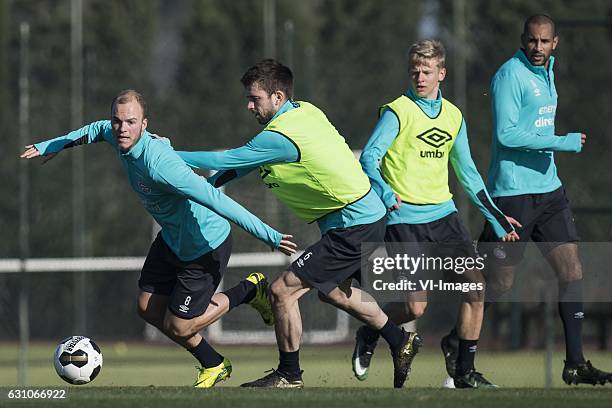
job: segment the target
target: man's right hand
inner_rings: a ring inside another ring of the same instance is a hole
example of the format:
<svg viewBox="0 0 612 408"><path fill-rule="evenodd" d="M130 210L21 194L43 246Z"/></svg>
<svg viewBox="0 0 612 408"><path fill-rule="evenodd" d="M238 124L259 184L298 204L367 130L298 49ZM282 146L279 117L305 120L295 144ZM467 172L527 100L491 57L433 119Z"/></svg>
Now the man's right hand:
<svg viewBox="0 0 612 408"><path fill-rule="evenodd" d="M30 159L35 158L41 156L41 155L38 149L33 145L27 145L26 147L25 145L25 150L20 156L20 158ZM58 154L56 153L52 153L47 155L46 155L43 160L43 164L50 160Z"/></svg>
<svg viewBox="0 0 612 408"><path fill-rule="evenodd" d="M20 156L20 158L24 158L29 159L34 158L40 156L40 153L37 148L33 145L27 145L26 147L25 145L25 150Z"/></svg>
<svg viewBox="0 0 612 408"><path fill-rule="evenodd" d="M581 134L581 145L583 148L586 142L587 137L586 134L582 133Z"/></svg>

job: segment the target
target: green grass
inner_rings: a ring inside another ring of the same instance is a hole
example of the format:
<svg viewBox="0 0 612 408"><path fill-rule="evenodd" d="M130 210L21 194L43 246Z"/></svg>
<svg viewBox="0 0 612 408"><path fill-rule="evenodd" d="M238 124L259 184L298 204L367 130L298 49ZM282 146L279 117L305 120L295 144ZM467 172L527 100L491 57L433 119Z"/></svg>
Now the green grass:
<svg viewBox="0 0 612 408"><path fill-rule="evenodd" d="M66 384L55 374L51 361L54 344L32 344L29 350L28 381L29 387L65 388L69 399L57 406L76 406L89 408L110 405L114 408L132 406L165 407L206 403L208 407L314 407L367 407L420 405L426 408L469 405L475 407L537 406L612 407L612 386L595 388L591 386L569 387L562 384L560 377L563 355L557 354L554 359L554 389L544 389L544 356L542 352L478 352L477 367L491 380L502 386L501 390L489 391L444 390L439 387L445 377L441 354L431 349L419 354L413 365L413 373L404 390L392 390L392 365L387 351L382 346L375 355L368 380L361 383L353 378L350 366L351 346L303 347L301 353L302 367L307 388L303 390L248 390L237 388L241 383L263 376L265 370L277 366L277 355L274 347L218 347L219 351L232 360L234 370L231 378L213 390L195 390L189 387L195 377L195 360L179 347L100 342L104 357L104 366L98 378L89 385L77 387ZM13 344L0 344L0 384L5 395L8 387L17 387L18 347ZM589 357L601 368L612 369L612 354L589 352ZM47 405L42 401L13 403L0 395L0 406Z"/></svg>
<svg viewBox="0 0 612 408"><path fill-rule="evenodd" d="M611 403L609 389L507 389L490 391L478 390L444 390L421 388L396 390L387 388L311 388L300 390L256 390L224 387L208 390L197 390L185 387L82 387L77 389L72 388L68 390L67 399L54 405L43 401L14 402L0 399L0 406L26 407L31 406L84 407L91 408L111 406L115 408L130 407L154 407L165 408L181 406L198 406L216 408L228 407L237 408L253 408L258 407L275 408L348 407L352 408L411 407L435 408L440 407L489 407L500 408L521 406L543 408L570 407L609 408Z"/></svg>

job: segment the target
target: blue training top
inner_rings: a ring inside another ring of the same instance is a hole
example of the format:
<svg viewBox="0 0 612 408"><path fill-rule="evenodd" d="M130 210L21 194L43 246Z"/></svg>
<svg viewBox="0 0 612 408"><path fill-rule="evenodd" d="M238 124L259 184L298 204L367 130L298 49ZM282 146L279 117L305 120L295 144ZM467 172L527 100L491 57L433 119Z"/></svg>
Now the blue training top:
<svg viewBox="0 0 612 408"><path fill-rule="evenodd" d="M215 188L185 164L171 147L167 139L155 139L146 130L137 143L128 152L123 152L118 148L116 140L112 134L111 121L105 120L95 122L62 136L34 145L41 155L48 155L76 145L106 141L114 147L126 172L132 189L137 193L145 208L160 225L163 239L180 260L187 261L195 259L220 246L230 233L230 225L224 218L231 220L251 234L271 246L277 249L283 235L268 226L233 200Z"/></svg>
<svg viewBox="0 0 612 408"><path fill-rule="evenodd" d="M561 186L554 160L554 151L581 152L581 133L569 133L564 136L555 136L555 116L557 105L557 95L553 74L554 57L550 57L548 68L532 65L521 48L513 57L501 66L493 78L491 86L493 121L493 136L487 185L493 197L543 193L554 191Z"/></svg>
<svg viewBox="0 0 612 408"><path fill-rule="evenodd" d="M465 121L462 121L461 127L449 155L450 162L459 180L470 199L478 208L492 226L498 236L502 237L513 230L512 226L506 221L504 215L492 202L487 192L483 181L472 159L469 146ZM360 159L363 169L370 179L374 189L383 200L387 208L391 208L397 202L393 191L383 178L380 169L380 162L398 135L401 126L397 117L390 109L385 109L363 151ZM438 220L457 210L452 199L445 202L437 204L416 205L402 202L398 210L389 211L387 224L423 224ZM438 115L442 106L442 98L440 90L437 98L433 100L418 97L411 88L406 92L406 96L415 101L425 114L432 118Z"/></svg>
<svg viewBox="0 0 612 408"><path fill-rule="evenodd" d="M221 152L177 152L180 157L192 167L212 170L222 170L208 180L217 187L229 181L243 176L263 164L286 163L295 162L298 158L298 152L295 146L286 138L275 132L263 130L246 144L237 148ZM355 202L318 220L318 225L322 234L332 229L372 223L385 216L385 207L375 192L371 190L367 195ZM294 108L292 102L288 100L274 116L273 119Z"/></svg>

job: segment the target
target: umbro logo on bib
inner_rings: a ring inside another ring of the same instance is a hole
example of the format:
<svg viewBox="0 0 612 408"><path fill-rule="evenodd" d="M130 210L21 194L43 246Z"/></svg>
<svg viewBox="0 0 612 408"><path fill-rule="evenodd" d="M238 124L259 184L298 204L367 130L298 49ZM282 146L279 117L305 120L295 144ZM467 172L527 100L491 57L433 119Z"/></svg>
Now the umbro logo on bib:
<svg viewBox="0 0 612 408"><path fill-rule="evenodd" d="M451 141L453 137L449 133L442 130L438 128L434 127L421 134L416 137L427 144L433 147L438 148Z"/></svg>

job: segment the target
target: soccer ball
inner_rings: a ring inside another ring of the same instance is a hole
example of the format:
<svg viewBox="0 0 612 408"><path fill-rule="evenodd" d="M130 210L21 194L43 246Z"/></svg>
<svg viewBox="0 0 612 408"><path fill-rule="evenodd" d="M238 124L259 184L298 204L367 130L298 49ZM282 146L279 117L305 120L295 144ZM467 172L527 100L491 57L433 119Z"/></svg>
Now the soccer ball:
<svg viewBox="0 0 612 408"><path fill-rule="evenodd" d="M80 385L88 383L94 379L100 372L103 362L102 354L99 347L90 339L84 336L72 336L61 341L56 349L53 360L55 369L57 373L62 379L71 384Z"/></svg>

